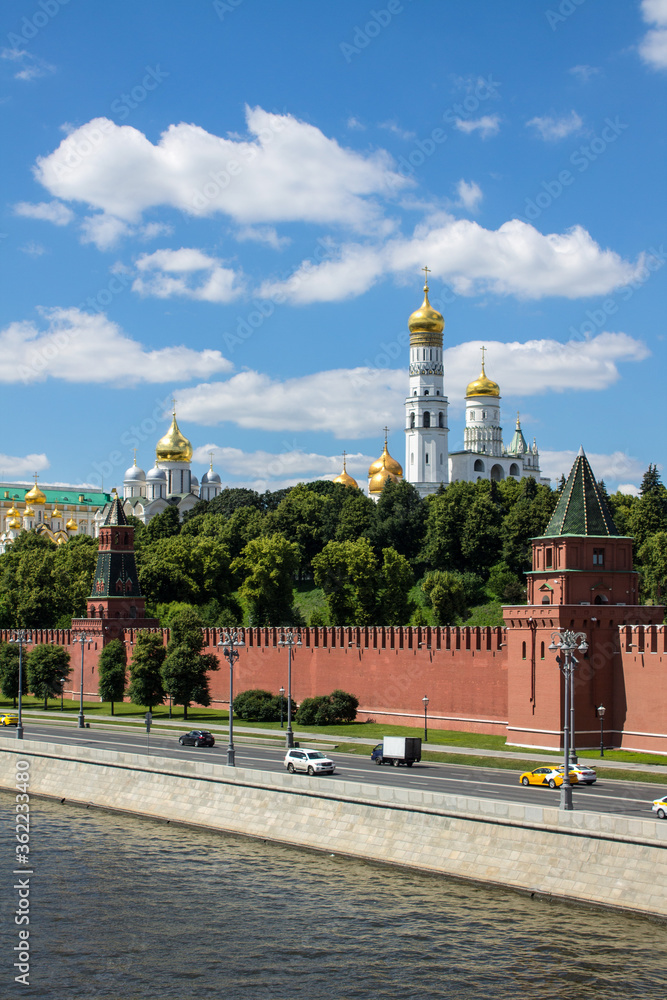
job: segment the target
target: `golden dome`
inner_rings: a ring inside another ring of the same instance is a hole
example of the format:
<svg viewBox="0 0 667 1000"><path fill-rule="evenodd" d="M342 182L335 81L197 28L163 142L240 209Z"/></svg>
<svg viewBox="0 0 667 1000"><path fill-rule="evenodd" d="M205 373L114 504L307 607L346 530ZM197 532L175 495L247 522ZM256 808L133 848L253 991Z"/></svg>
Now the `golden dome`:
<svg viewBox="0 0 667 1000"><path fill-rule="evenodd" d="M484 364L482 360L482 368L479 377L467 385L466 397L485 396L499 397L500 393L498 384L488 378L485 373Z"/></svg>
<svg viewBox="0 0 667 1000"><path fill-rule="evenodd" d="M384 487L385 483L389 480L395 483L399 482L399 476L391 472L384 465L380 470L370 477L369 488L369 493L374 495L381 493Z"/></svg>
<svg viewBox="0 0 667 1000"><path fill-rule="evenodd" d="M445 323L442 314L431 307L428 297L429 286L426 280L424 287L424 301L421 307L412 313L408 321L408 327L411 334L416 334L423 333L433 335L441 335L443 331Z"/></svg>
<svg viewBox="0 0 667 1000"><path fill-rule="evenodd" d="M176 419L175 410L174 412L171 427L167 433L161 438L156 447L156 461L169 462L179 462L190 463L192 459L193 449L190 441L182 435L178 426Z"/></svg>
<svg viewBox="0 0 667 1000"><path fill-rule="evenodd" d="M23 512L23 516L25 517L29 517L34 516L34 511L32 507L28 504L26 504L26 505Z"/></svg>
<svg viewBox="0 0 667 1000"><path fill-rule="evenodd" d="M53 510L51 516L53 518L57 518L62 517L62 512L58 509L57 505L56 505Z"/></svg>
<svg viewBox="0 0 667 1000"><path fill-rule="evenodd" d="M344 452L343 472L332 481L350 487L359 488L357 481L346 472L346 463L345 454Z"/></svg>
<svg viewBox="0 0 667 1000"><path fill-rule="evenodd" d="M12 506L6 513L6 517L9 519L14 519L21 516L21 512L12 504Z"/></svg>
<svg viewBox="0 0 667 1000"><path fill-rule="evenodd" d="M18 517L14 517L8 521L8 528L12 530L21 530L21 522Z"/></svg>
<svg viewBox="0 0 667 1000"><path fill-rule="evenodd" d="M40 490L35 480L35 486L25 494L25 500L26 504L44 505L47 501L46 495Z"/></svg>
<svg viewBox="0 0 667 1000"><path fill-rule="evenodd" d="M369 466L368 475L369 479L384 469L398 478L403 478L403 470L399 462L394 459L388 452L387 445L387 437L388 429L385 427L385 439L383 452L379 458Z"/></svg>
<svg viewBox="0 0 667 1000"><path fill-rule="evenodd" d="M71 517L66 523L66 529L69 531L78 531L78 526L74 520Z"/></svg>

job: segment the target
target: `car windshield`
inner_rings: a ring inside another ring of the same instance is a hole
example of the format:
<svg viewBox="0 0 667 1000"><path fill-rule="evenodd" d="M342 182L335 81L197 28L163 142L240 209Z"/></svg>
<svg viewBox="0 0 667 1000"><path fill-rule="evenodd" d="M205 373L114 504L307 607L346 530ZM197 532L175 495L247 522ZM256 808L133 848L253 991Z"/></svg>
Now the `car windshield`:
<svg viewBox="0 0 667 1000"><path fill-rule="evenodd" d="M307 754L308 759L326 759L322 753L318 751L308 751Z"/></svg>

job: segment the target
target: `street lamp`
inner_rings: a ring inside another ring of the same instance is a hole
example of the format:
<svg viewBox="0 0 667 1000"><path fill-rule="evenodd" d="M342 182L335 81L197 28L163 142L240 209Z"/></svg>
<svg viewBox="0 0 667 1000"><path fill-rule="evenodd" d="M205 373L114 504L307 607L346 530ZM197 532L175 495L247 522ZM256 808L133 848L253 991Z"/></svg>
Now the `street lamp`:
<svg viewBox="0 0 667 1000"><path fill-rule="evenodd" d="M604 717L606 709L603 705L599 705L597 709L597 714L600 720L600 757L604 756Z"/></svg>
<svg viewBox="0 0 667 1000"><path fill-rule="evenodd" d="M426 743L428 738L427 719L427 710L429 702L429 698L425 695L422 700L424 707L424 742Z"/></svg>
<svg viewBox="0 0 667 1000"><path fill-rule="evenodd" d="M570 718L570 724L573 728L574 718L573 704L571 700L572 675L578 661L574 655L575 651L586 652L588 648L585 633L566 630L559 630L552 633L549 651L560 651L562 655L555 657L565 680L564 709L564 767L563 782L561 786L560 808L564 810L573 810L572 787L569 776L570 762L569 755L570 727L568 723L568 707Z"/></svg>
<svg viewBox="0 0 667 1000"><path fill-rule="evenodd" d="M283 720L284 698L285 690L282 685L279 690L281 700L280 705L280 715L281 713L280 722L280 728L284 728L283 724Z"/></svg>
<svg viewBox="0 0 667 1000"><path fill-rule="evenodd" d="M61 713L64 709L64 688L65 678L60 678L61 688Z"/></svg>
<svg viewBox="0 0 667 1000"><path fill-rule="evenodd" d="M295 645L299 647L303 645L300 636L295 639L292 632L283 630L282 634L282 638L278 641L278 645L287 647L288 651L288 680L287 703L287 719L286 742L286 748L289 749L294 746L294 742L292 728L292 702L291 675L292 649Z"/></svg>
<svg viewBox="0 0 667 1000"><path fill-rule="evenodd" d="M12 637L9 641L13 643L17 643L19 647L19 665L18 688L18 714L17 739L23 739L24 733L22 719L22 649L24 643L32 643L32 634L30 629L19 629L13 631Z"/></svg>
<svg viewBox="0 0 667 1000"><path fill-rule="evenodd" d="M86 633L82 632L79 636L72 639L73 642L79 642L81 645L81 671L80 694L80 708L78 718L78 728L85 728L85 722L83 708L84 662L84 644L90 641Z"/></svg>
<svg viewBox="0 0 667 1000"><path fill-rule="evenodd" d="M238 647L244 647L245 644L242 633L233 630L228 632L223 632L223 638L219 641L217 645L222 648L222 653L229 662L230 674L229 719L229 733L227 755L227 764L230 766L235 766L235 750L233 740L233 670L234 662L238 659L240 655Z"/></svg>

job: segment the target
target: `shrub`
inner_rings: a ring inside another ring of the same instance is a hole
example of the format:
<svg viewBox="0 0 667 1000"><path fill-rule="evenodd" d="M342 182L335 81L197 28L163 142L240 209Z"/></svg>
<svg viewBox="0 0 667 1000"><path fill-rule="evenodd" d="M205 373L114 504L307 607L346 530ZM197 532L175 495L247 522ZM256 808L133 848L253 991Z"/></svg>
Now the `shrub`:
<svg viewBox="0 0 667 1000"><path fill-rule="evenodd" d="M356 697L341 690L337 689L331 695L319 696L304 699L298 709L295 720L300 725L308 725L325 726L354 721L359 703Z"/></svg>
<svg viewBox="0 0 667 1000"><path fill-rule="evenodd" d="M273 695L268 691L260 689L250 689L235 696L233 707L235 715L243 721L277 722L281 720L281 710L283 719L287 718L287 696ZM292 699L292 715L296 714L296 703Z"/></svg>

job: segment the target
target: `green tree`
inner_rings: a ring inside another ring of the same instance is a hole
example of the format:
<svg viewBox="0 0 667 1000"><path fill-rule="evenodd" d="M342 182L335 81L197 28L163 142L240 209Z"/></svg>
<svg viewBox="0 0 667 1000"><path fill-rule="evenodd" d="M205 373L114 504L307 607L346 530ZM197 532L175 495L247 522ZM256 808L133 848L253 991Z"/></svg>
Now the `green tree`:
<svg viewBox="0 0 667 1000"><path fill-rule="evenodd" d="M502 510L499 503L493 497L495 483L484 483L490 490L482 490L482 482L480 487L468 511L461 533L461 553L465 562L465 569L486 575L490 567L496 560L501 548L501 538Z"/></svg>
<svg viewBox="0 0 667 1000"><path fill-rule="evenodd" d="M48 697L54 697L61 693L62 687L61 680L67 678L70 672L70 655L63 647L55 645L37 645L28 653L27 662L28 688L37 697L44 698L44 710L48 708Z"/></svg>
<svg viewBox="0 0 667 1000"><path fill-rule="evenodd" d="M125 643L119 639L112 639L103 649L100 655L98 667L98 689L101 700L111 702L111 715L114 716L114 702L123 700L127 677L127 660Z"/></svg>
<svg viewBox="0 0 667 1000"><path fill-rule="evenodd" d="M643 478L640 488L640 495L630 510L627 520L627 524L634 539L636 551L640 549L651 535L661 532L667 531L667 491L661 481L655 465L650 465Z"/></svg>
<svg viewBox="0 0 667 1000"><path fill-rule="evenodd" d="M18 695L19 677L19 648L18 644L3 642L0 645L0 689L4 698L11 698L13 702L13 707L16 708L16 699Z"/></svg>
<svg viewBox="0 0 667 1000"><path fill-rule="evenodd" d="M437 493L427 499L426 531L420 557L420 563L434 570L466 569L465 559L461 550L461 540L468 510L474 500L476 493L476 485L468 482L455 481L446 488L439 489Z"/></svg>
<svg viewBox="0 0 667 1000"><path fill-rule="evenodd" d="M453 572L441 571L435 571L428 574L422 583L422 590L429 599L437 625L454 625L467 616L464 585L459 575Z"/></svg>
<svg viewBox="0 0 667 1000"><path fill-rule="evenodd" d="M413 485L404 480L394 483L390 481L385 484L377 504L375 521L369 532L371 540L377 551L391 547L411 561L416 559L422 545L425 533L425 520L426 510L424 502Z"/></svg>
<svg viewBox="0 0 667 1000"><path fill-rule="evenodd" d="M500 562L491 568L487 584L488 591L502 603L509 604L515 604L525 602L525 587L513 571L504 562Z"/></svg>
<svg viewBox="0 0 667 1000"><path fill-rule="evenodd" d="M193 702L206 707L211 703L208 673L219 669L217 657L213 654L202 653L204 642L201 621L194 610L185 608L172 618L167 653L162 669L162 676L165 690L175 704L181 704L184 708L184 719L187 719L187 710Z"/></svg>
<svg viewBox="0 0 667 1000"><path fill-rule="evenodd" d="M328 510L332 503L331 498L313 491L303 484L295 486L283 499L276 510L267 514L264 529L267 534L280 533L298 545L298 569L300 579L305 574L310 572L312 558L320 552L326 540L326 530L328 519Z"/></svg>
<svg viewBox="0 0 667 1000"><path fill-rule="evenodd" d="M240 556L233 561L231 569L242 581L239 591L242 600L247 603L251 625L287 625L295 621L295 612L293 608L294 590L293 576L299 564L299 547L280 534L253 539L245 546Z"/></svg>
<svg viewBox="0 0 667 1000"><path fill-rule="evenodd" d="M335 625L367 625L373 623L378 603L378 580L379 576L377 559L368 538L363 537L354 542L329 542L318 556L312 559L316 585L322 588L326 597L330 620Z"/></svg>
<svg viewBox="0 0 667 1000"><path fill-rule="evenodd" d="M130 682L128 690L129 697L134 704L144 705L151 711L154 706L163 703L165 694L161 670L166 655L166 651L161 633L143 632L138 633L133 649L133 653L130 668Z"/></svg>
<svg viewBox="0 0 667 1000"><path fill-rule="evenodd" d="M85 617L98 555L98 541L90 536L82 535L71 539L68 543L58 546L54 554L51 585L53 589L55 622L55 627L70 628L72 617Z"/></svg>
<svg viewBox="0 0 667 1000"><path fill-rule="evenodd" d="M378 624L399 626L408 624L415 609L414 603L409 596L409 592L414 582L414 575L411 567L406 557L399 554L394 548L390 547L383 549L382 581L379 600L380 612Z"/></svg>
<svg viewBox="0 0 667 1000"><path fill-rule="evenodd" d="M377 510L375 502L360 490L348 487L340 487L345 491L339 514L335 537L335 541L355 541L363 535L369 536L374 526L377 514Z"/></svg>
<svg viewBox="0 0 667 1000"><path fill-rule="evenodd" d="M211 514L220 514L227 518L231 517L238 508L249 507L259 510L263 510L262 499L258 493L250 489L237 487L238 488L225 488L212 500L208 502L207 512Z"/></svg>
<svg viewBox="0 0 667 1000"><path fill-rule="evenodd" d="M643 594L656 604L663 603L667 594L667 531L660 531L647 538L638 551L638 561L641 575Z"/></svg>
<svg viewBox="0 0 667 1000"><path fill-rule="evenodd" d="M532 546L531 539L543 535L558 501L558 494L547 486L539 484L532 478L525 478L520 482L520 497L504 518L500 533L502 541L502 560L518 579L522 579L524 573L532 568Z"/></svg>
<svg viewBox="0 0 667 1000"><path fill-rule="evenodd" d="M178 509L175 505L170 505L161 513L154 516L150 521L146 527L146 542L152 542L162 539L170 538L179 534L181 529Z"/></svg>
<svg viewBox="0 0 667 1000"><path fill-rule="evenodd" d="M215 598L223 605L229 600L231 593L230 557L227 547L215 538L203 534L195 535L182 533L145 545L138 563L138 570L142 591L150 596L152 603L160 604L178 601L198 605Z"/></svg>

